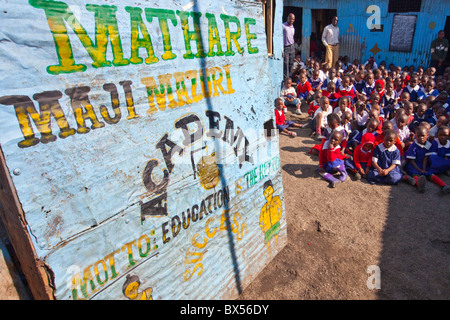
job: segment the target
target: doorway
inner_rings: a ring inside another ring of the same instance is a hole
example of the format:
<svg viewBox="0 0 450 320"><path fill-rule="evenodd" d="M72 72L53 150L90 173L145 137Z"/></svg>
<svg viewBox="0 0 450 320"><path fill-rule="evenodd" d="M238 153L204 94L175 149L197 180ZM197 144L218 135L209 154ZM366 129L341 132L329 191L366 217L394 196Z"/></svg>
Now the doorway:
<svg viewBox="0 0 450 320"><path fill-rule="evenodd" d="M337 9L312 9L311 12L312 21L311 22L311 55L313 55L314 43L317 49L315 55L322 61L324 61L325 55L325 48L321 40L323 30L326 26L330 24L333 17L337 15Z"/></svg>

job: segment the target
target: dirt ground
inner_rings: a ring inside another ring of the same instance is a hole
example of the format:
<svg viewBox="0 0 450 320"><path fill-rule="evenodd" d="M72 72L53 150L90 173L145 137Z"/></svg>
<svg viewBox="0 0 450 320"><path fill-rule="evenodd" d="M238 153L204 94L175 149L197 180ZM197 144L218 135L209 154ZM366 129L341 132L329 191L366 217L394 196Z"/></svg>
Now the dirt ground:
<svg viewBox="0 0 450 320"><path fill-rule="evenodd" d="M298 136L294 138L282 134L280 138L280 145L288 237L288 243L246 289L241 293L240 300L423 300L450 299L450 195L442 195L436 185L428 182L425 194L420 194L411 186L403 183L393 187L368 184L365 180L354 181L352 176L344 183L333 189L317 174L318 162L316 157L309 154L310 148L318 142L309 137L309 129L296 129ZM0 299L29 299L18 278L12 284L2 274L0 278L1 290ZM367 271L370 266L378 266L380 289L369 289L367 283L370 276ZM286 117L301 123L306 123L306 112L299 116L290 110ZM442 176L444 181L450 185L450 177ZM0 269L6 272L6 267Z"/></svg>
<svg viewBox="0 0 450 320"><path fill-rule="evenodd" d="M239 299L246 300L432 300L450 299L450 195L442 195L438 186L428 182L425 193L420 195L414 187L405 183L394 186L369 185L365 180L357 181L350 175L346 182L333 189L317 174L318 158L308 153L310 148L319 142L309 137L310 128L296 129L298 136L294 138L282 134L280 138L281 162L285 197L288 243L273 260L242 293ZM306 122L307 114L297 115L290 109L286 118L302 123ZM450 177L443 175L442 180L450 185ZM380 289L375 288L375 283L380 284ZM308 109L303 105L303 112ZM374 270L380 270L375 275Z"/></svg>

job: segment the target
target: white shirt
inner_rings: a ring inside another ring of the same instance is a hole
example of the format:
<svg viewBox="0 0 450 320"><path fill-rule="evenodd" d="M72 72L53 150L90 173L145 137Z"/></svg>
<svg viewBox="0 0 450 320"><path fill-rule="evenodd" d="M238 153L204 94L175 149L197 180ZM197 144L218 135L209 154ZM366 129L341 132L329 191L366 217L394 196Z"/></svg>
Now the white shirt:
<svg viewBox="0 0 450 320"><path fill-rule="evenodd" d="M297 97L296 90L294 87L287 88L283 86L283 87L280 93L282 98L286 98L287 95L291 95L295 98Z"/></svg>
<svg viewBox="0 0 450 320"><path fill-rule="evenodd" d="M327 116L333 112L331 111L333 111L331 106L330 105L326 111L325 111L320 107L317 109L313 116L314 119L320 111L321 113L322 111L322 116L321 125L326 127L327 125Z"/></svg>
<svg viewBox="0 0 450 320"><path fill-rule="evenodd" d="M339 28L336 26L335 28L331 23L324 28L322 35L322 41L325 46L338 44L339 42Z"/></svg>

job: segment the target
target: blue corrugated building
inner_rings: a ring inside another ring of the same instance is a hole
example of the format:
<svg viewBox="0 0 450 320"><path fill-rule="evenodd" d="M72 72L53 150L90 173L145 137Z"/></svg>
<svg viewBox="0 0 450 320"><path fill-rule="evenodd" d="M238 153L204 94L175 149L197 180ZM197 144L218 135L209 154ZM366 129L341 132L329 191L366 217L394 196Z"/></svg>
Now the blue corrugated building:
<svg viewBox="0 0 450 320"><path fill-rule="evenodd" d="M331 0L284 0L283 20L292 11L296 16L297 35L301 34L302 46L302 59L305 60L310 54L310 40L315 34L320 42L323 27L330 23L331 17L335 15L339 16L340 40L340 56L349 56L350 60L357 59L364 63L373 55L378 62L384 60L388 64L392 63L402 66L428 66L430 61L430 44L437 36L439 30L446 30L446 38L450 37L450 1L426 0Z"/></svg>

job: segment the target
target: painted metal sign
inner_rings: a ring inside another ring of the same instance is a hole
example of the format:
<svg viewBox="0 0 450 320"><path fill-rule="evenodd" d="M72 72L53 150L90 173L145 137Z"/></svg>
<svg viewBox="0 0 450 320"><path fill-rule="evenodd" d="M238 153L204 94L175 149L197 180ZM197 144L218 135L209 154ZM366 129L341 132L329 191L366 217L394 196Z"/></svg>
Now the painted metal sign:
<svg viewBox="0 0 450 320"><path fill-rule="evenodd" d="M49 267L56 299L212 299L235 298L285 244L287 239L279 153L277 136L268 137L263 125L273 114L272 82L268 66L264 20L260 1L103 1L0 0L0 144L24 213L29 233L37 255Z"/></svg>

